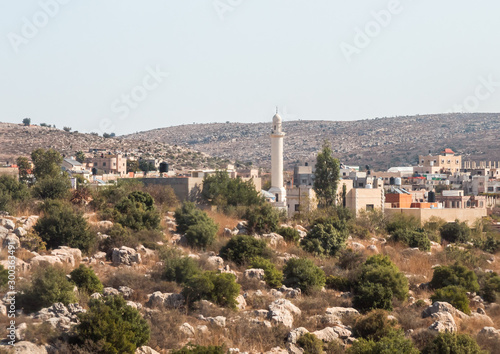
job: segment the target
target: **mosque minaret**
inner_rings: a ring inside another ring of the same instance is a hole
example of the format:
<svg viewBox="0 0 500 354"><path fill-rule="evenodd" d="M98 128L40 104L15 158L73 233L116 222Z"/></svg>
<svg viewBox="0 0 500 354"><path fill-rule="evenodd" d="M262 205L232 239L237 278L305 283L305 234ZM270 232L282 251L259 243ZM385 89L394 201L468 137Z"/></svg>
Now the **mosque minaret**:
<svg viewBox="0 0 500 354"><path fill-rule="evenodd" d="M268 191L276 197L274 206L278 208L286 210L287 206L286 201L286 190L284 186L283 169L283 141L285 134L282 130L282 119L278 113L278 108L272 122L271 139L271 189Z"/></svg>

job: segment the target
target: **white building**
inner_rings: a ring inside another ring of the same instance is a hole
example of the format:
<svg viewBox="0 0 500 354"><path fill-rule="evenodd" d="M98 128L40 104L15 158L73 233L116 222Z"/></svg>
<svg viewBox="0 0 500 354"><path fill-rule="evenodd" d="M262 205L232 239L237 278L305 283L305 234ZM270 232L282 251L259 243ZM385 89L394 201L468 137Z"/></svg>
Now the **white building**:
<svg viewBox="0 0 500 354"><path fill-rule="evenodd" d="M273 118L271 134L271 187L268 193L272 193L276 197L273 205L280 209L287 210L286 195L286 190L284 186L283 169L283 139L285 134L282 130L282 120L277 111Z"/></svg>

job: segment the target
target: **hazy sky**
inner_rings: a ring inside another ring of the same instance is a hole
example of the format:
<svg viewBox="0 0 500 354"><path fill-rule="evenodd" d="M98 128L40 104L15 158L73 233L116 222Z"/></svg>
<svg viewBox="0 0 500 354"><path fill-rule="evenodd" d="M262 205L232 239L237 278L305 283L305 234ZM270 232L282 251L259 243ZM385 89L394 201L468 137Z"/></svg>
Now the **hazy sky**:
<svg viewBox="0 0 500 354"><path fill-rule="evenodd" d="M69 126L82 132L113 132L120 134L180 124L214 122L255 122L270 121L277 104L285 120L300 119L351 120L390 116L461 111L500 112L500 2L496 0L471 1L467 0L355 0L203 0L178 1L164 0L133 1L129 0L16 0L0 2L0 122L19 122L25 117L31 117L33 122L54 124L58 127Z"/></svg>

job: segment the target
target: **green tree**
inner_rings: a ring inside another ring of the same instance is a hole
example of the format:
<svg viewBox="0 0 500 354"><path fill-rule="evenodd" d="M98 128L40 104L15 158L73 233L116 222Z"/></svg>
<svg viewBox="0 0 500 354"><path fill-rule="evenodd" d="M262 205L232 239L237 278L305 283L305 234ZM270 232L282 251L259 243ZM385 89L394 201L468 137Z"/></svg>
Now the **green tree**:
<svg viewBox="0 0 500 354"><path fill-rule="evenodd" d="M186 282L182 291L182 293L188 303L192 303L199 300L205 299L213 302L219 305L235 309L237 304L236 298L239 294L240 286L236 281L234 274L226 273L217 274L216 272L206 271L206 272L192 276Z"/></svg>
<svg viewBox="0 0 500 354"><path fill-rule="evenodd" d="M256 190L252 180L244 181L240 178L230 178L227 171L218 171L214 174L205 176L203 182L202 197L211 204L221 207L232 206L248 206L259 205L263 203L263 198Z"/></svg>
<svg viewBox="0 0 500 354"><path fill-rule="evenodd" d="M114 217L115 221L126 227L136 231L143 230L153 230L158 228L160 223L160 216L154 205L154 200L148 193L140 191L134 191L115 205L114 212Z"/></svg>
<svg viewBox="0 0 500 354"><path fill-rule="evenodd" d="M103 289L103 285L93 270L93 269L82 264L70 273L72 283L75 283L79 290L89 295L95 293L102 293Z"/></svg>
<svg viewBox="0 0 500 354"><path fill-rule="evenodd" d="M177 223L177 231L186 235L187 242L190 246L204 248L213 243L215 239L218 228L217 224L204 212L196 207L193 203L187 202L182 205L182 207L176 210L174 215Z"/></svg>
<svg viewBox="0 0 500 354"><path fill-rule="evenodd" d="M408 295L409 288L407 279L391 261L388 256L380 255L375 255L368 258L363 265L359 276L356 280L354 286L354 295L353 303L355 307L365 311L379 308L392 311L392 299L394 297L402 301L406 299Z"/></svg>
<svg viewBox="0 0 500 354"><path fill-rule="evenodd" d="M439 289L451 285L456 285L462 287L468 291L473 292L478 292L480 289L477 276L474 272L461 265L455 264L457 265L445 266L439 266L434 268L433 277L429 285L434 289Z"/></svg>
<svg viewBox="0 0 500 354"><path fill-rule="evenodd" d="M66 274L63 269L58 267L48 266L49 267L38 268L33 274L30 284L18 297L20 305L28 314L50 306L55 303L60 302L67 305L76 301L76 298L73 289L74 285L67 279Z"/></svg>
<svg viewBox="0 0 500 354"><path fill-rule="evenodd" d="M244 217L247 221L247 227L250 232L261 233L268 233L277 231L279 224L280 218L280 214L278 210L268 203L265 203L258 206L250 207L245 213Z"/></svg>
<svg viewBox="0 0 500 354"><path fill-rule="evenodd" d="M192 277L201 273L198 263L191 257L181 257L173 250L169 250L166 252L164 252L161 258L165 265L163 276L164 279L168 281L174 281L180 284L186 283L188 279Z"/></svg>
<svg viewBox="0 0 500 354"><path fill-rule="evenodd" d="M139 162L136 160L127 160L127 172L131 172L135 173L139 171L140 171Z"/></svg>
<svg viewBox="0 0 500 354"><path fill-rule="evenodd" d="M189 343L182 348L178 350L175 350L171 351L171 354L225 354L226 352L224 345L218 346L203 346L191 344Z"/></svg>
<svg viewBox="0 0 500 354"><path fill-rule="evenodd" d="M19 181L23 183L27 183L31 180L29 176L30 175L31 165L27 157L23 157L21 156L16 159L16 163L18 167L19 173Z"/></svg>
<svg viewBox="0 0 500 354"><path fill-rule="evenodd" d="M26 201L29 197L29 191L26 185L20 182L16 178L5 175L0 176L0 210L11 212L13 212L16 204L22 202Z"/></svg>
<svg viewBox="0 0 500 354"><path fill-rule="evenodd" d="M86 220L81 213L75 212L71 206L58 201L46 201L43 206L43 215L34 227L34 229L40 237L46 243L48 248L56 248L60 246L66 246L78 248L84 251L88 251L95 242L95 234L90 231Z"/></svg>
<svg viewBox="0 0 500 354"><path fill-rule="evenodd" d="M399 229L393 232L391 240L401 242L405 244L410 247L418 247L422 251L429 251L431 247L431 243L426 231L421 228L414 229L406 228L402 228L404 229Z"/></svg>
<svg viewBox="0 0 500 354"><path fill-rule="evenodd" d="M452 333L439 333L434 339L434 340L425 347L422 352L424 354L439 354L443 353L452 354L486 354L486 352L481 350L478 344L469 336L464 334Z"/></svg>
<svg viewBox="0 0 500 354"><path fill-rule="evenodd" d="M241 265L252 261L256 257L260 257L269 258L271 251L267 246L266 242L247 235L239 235L230 239L226 245L222 247L219 253L222 258L232 261L239 265Z"/></svg>
<svg viewBox="0 0 500 354"><path fill-rule="evenodd" d="M365 339L377 341L386 336L390 334L390 332L394 330L397 324L397 321L388 318L389 314L386 310L377 309L357 318L353 328L354 333L357 337L361 337Z"/></svg>
<svg viewBox="0 0 500 354"><path fill-rule="evenodd" d="M485 301L492 303L496 301L500 292L500 277L497 273L491 272L493 273L485 273L481 280L481 295Z"/></svg>
<svg viewBox="0 0 500 354"><path fill-rule="evenodd" d="M144 172L146 173L150 171L155 171L157 170L153 162L149 162L145 160L140 160L138 163L139 169Z"/></svg>
<svg viewBox="0 0 500 354"><path fill-rule="evenodd" d="M454 307L459 310L469 315L471 312L469 308L469 300L467 296L466 290L460 286L451 285L436 290L434 294L431 297L432 302L441 301L450 303Z"/></svg>
<svg viewBox="0 0 500 354"><path fill-rule="evenodd" d="M283 270L284 278L283 283L287 286L295 288L300 288L302 292L307 294L321 289L326 284L326 277L324 271L320 268L314 265L313 261L303 258L301 259L290 259L286 264Z"/></svg>
<svg viewBox="0 0 500 354"><path fill-rule="evenodd" d="M327 220L329 221L315 223L307 235L301 242L302 247L307 251L319 255L329 255L334 256L342 249L345 247L345 243L349 235L347 227L345 223L339 220Z"/></svg>
<svg viewBox="0 0 500 354"><path fill-rule="evenodd" d="M126 304L125 300L121 297L115 296L102 299L93 299L89 301L89 310L85 313L79 315L80 321L76 328L76 338L79 343L83 343L87 340L91 340L96 343L102 343L103 353L115 354L128 353L133 354L137 348L147 343L150 337L150 329L148 324L141 316L139 311Z"/></svg>
<svg viewBox="0 0 500 354"><path fill-rule="evenodd" d="M60 153L53 149L44 150L40 148L35 150L31 154L31 158L33 162L34 166L33 173L36 179L38 180L46 178L53 178L59 176L61 173L61 168L60 166L63 160L63 159Z"/></svg>
<svg viewBox="0 0 500 354"><path fill-rule="evenodd" d="M84 155L83 151L77 151L75 155L75 158L78 162L83 163L85 159L85 153Z"/></svg>
<svg viewBox="0 0 500 354"><path fill-rule="evenodd" d="M416 348L411 340L406 338L401 330L394 330L377 341L371 339L367 340L363 338L358 339L346 352L348 354L390 354L394 353L403 354L418 354L419 350Z"/></svg>
<svg viewBox="0 0 500 354"><path fill-rule="evenodd" d="M457 221L443 225L440 230L441 238L449 242L465 243L465 242L469 241L471 233L470 229L465 222L461 222Z"/></svg>
<svg viewBox="0 0 500 354"><path fill-rule="evenodd" d="M24 118L22 121L23 125L26 126L30 126L31 122L31 118Z"/></svg>
<svg viewBox="0 0 500 354"><path fill-rule="evenodd" d="M33 193L34 197L45 200L48 199L66 199L69 195L71 184L69 178L65 175L58 175L53 177L49 177L37 180L37 181L33 187Z"/></svg>
<svg viewBox="0 0 500 354"><path fill-rule="evenodd" d="M315 169L314 190L318 198L319 205L323 207L333 205L336 203L337 189L340 173L340 165L339 160L333 157L331 148L329 143L325 141L322 148L322 152L318 153Z"/></svg>
<svg viewBox="0 0 500 354"><path fill-rule="evenodd" d="M283 237L286 242L290 242L295 244L300 240L300 236L299 231L291 227L280 227L276 232Z"/></svg>

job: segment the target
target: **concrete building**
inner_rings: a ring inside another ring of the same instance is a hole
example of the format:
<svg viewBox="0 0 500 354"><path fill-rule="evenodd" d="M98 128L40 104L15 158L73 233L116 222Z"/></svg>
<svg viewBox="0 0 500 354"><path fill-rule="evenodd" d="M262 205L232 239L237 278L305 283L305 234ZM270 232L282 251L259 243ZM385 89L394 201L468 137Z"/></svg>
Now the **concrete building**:
<svg viewBox="0 0 500 354"><path fill-rule="evenodd" d="M126 163L126 159L121 154L101 153L94 157L87 158L85 162L87 163L88 169L92 171L93 174L95 174L100 170L104 172L104 174L117 174L121 176L126 176L126 172L127 168Z"/></svg>
<svg viewBox="0 0 500 354"><path fill-rule="evenodd" d="M287 199L288 217L293 217L295 214L303 212L309 212L317 208L318 200L317 202L316 194L311 186L303 185L305 186L298 186L291 188L287 190Z"/></svg>
<svg viewBox="0 0 500 354"><path fill-rule="evenodd" d="M271 189L268 191L276 196L276 202L272 204L277 208L284 210L287 208L286 195L286 190L284 186L283 171L283 141L285 134L282 130L282 119L277 111L272 120L271 139Z"/></svg>
<svg viewBox="0 0 500 354"><path fill-rule="evenodd" d="M418 166L414 167L414 172L420 174L430 174L441 173L452 174L456 172L460 172L462 165L462 158L460 155L456 155L451 149L447 148L438 155L432 155L430 154L426 156L420 155L419 158Z"/></svg>

